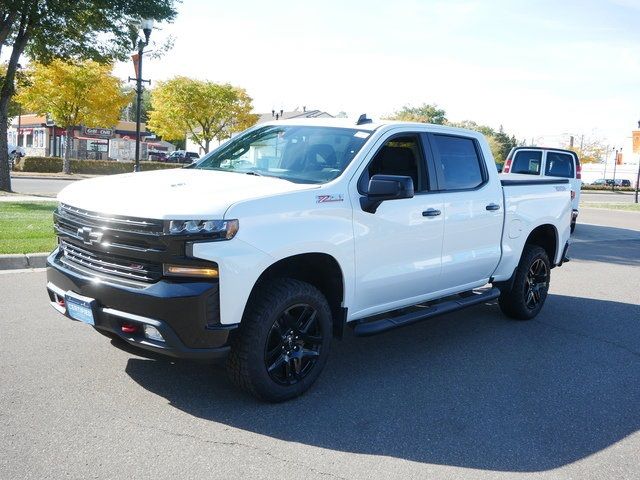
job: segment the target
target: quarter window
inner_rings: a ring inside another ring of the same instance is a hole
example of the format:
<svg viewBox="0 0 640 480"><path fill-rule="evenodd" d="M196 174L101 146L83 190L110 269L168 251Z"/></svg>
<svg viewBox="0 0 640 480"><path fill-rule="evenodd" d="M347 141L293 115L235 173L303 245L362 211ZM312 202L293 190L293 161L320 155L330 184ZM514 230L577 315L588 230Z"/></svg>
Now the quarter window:
<svg viewBox="0 0 640 480"><path fill-rule="evenodd" d="M529 151L525 150L516 152L511 170L512 173L535 175L539 175L541 170L542 151Z"/></svg>
<svg viewBox="0 0 640 480"><path fill-rule="evenodd" d="M474 140L470 138L442 135L433 135L434 144L439 156L439 167L441 170L441 181L445 184L440 186L440 190L453 190L472 189L478 187L484 182L484 178L480 159L478 155Z"/></svg>
<svg viewBox="0 0 640 480"><path fill-rule="evenodd" d="M551 176L567 178L574 178L574 164L572 155L555 152L547 152L545 171L545 176Z"/></svg>

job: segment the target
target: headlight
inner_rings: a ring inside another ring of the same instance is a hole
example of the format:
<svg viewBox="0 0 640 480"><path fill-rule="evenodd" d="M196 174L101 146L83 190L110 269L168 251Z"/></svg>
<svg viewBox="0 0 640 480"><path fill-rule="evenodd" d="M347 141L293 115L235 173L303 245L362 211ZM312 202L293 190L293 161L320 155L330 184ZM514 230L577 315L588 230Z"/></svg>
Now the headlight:
<svg viewBox="0 0 640 480"><path fill-rule="evenodd" d="M231 220L176 220L170 221L168 229L170 234L174 235L189 234L210 234L219 238L229 240L235 236L239 228L239 223L237 219Z"/></svg>

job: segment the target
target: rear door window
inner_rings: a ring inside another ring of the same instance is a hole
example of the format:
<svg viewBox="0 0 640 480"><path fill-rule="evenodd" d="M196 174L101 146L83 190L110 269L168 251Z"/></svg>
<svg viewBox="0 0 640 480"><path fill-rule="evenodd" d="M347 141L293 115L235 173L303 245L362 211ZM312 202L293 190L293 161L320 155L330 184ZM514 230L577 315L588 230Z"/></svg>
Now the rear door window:
<svg viewBox="0 0 640 480"><path fill-rule="evenodd" d="M546 176L550 176L568 178L574 178L574 159L572 155L563 153L549 151L546 158L545 173Z"/></svg>
<svg viewBox="0 0 640 480"><path fill-rule="evenodd" d="M482 165L482 159L479 157L477 148L474 140L470 138L446 135L433 134L432 138L432 145L437 153L439 161L437 163L440 170L439 175L440 190L460 190L473 189L483 184L485 180Z"/></svg>
<svg viewBox="0 0 640 480"><path fill-rule="evenodd" d="M534 175L539 175L541 170L542 156L542 151L534 151L520 150L515 153L512 164L511 173Z"/></svg>

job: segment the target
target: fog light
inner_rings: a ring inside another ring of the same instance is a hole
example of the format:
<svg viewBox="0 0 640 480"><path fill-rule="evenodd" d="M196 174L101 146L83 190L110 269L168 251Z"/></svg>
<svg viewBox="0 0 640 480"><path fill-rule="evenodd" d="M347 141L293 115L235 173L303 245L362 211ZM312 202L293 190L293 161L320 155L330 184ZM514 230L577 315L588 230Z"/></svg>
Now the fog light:
<svg viewBox="0 0 640 480"><path fill-rule="evenodd" d="M164 338L163 337L156 327L149 325L144 325L144 333L145 337L151 340L162 342L164 342Z"/></svg>

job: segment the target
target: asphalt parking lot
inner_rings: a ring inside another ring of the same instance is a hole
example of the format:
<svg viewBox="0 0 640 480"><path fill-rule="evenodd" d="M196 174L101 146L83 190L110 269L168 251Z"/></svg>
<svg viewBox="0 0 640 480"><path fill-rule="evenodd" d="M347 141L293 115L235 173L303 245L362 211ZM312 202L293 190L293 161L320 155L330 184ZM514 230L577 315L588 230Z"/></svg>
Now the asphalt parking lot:
<svg viewBox="0 0 640 480"><path fill-rule="evenodd" d="M117 347L87 326L59 316L47 303L44 271L0 274L0 453L0 478L125 478L325 478L482 479L487 478L640 479L640 213L583 209L570 254L573 261L553 271L550 295L541 314L532 322L513 322L502 316L495 304L483 305L376 337L348 338L335 343L328 366L315 387L298 400L276 405L261 404L231 388L220 367L153 359Z"/></svg>

